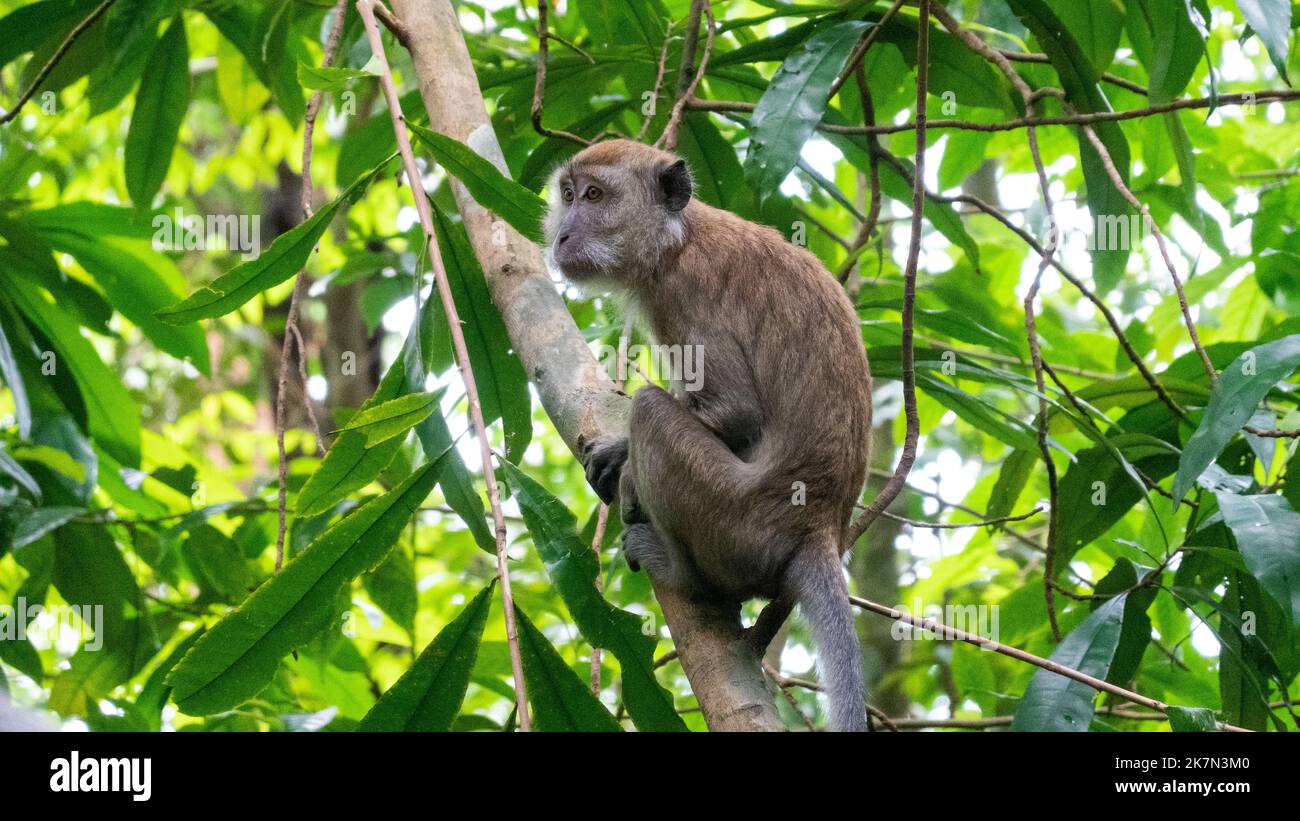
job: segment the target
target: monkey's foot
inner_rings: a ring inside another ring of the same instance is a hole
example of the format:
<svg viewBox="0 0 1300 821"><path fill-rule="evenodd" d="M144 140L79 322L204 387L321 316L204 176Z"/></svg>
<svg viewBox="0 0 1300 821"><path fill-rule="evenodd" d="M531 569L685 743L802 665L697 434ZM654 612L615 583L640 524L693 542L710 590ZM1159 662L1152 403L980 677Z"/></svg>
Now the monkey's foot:
<svg viewBox="0 0 1300 821"><path fill-rule="evenodd" d="M588 482L604 504L610 504L617 495L621 473L628 458L628 440L624 438L613 440L604 440L593 443L584 455L583 462Z"/></svg>

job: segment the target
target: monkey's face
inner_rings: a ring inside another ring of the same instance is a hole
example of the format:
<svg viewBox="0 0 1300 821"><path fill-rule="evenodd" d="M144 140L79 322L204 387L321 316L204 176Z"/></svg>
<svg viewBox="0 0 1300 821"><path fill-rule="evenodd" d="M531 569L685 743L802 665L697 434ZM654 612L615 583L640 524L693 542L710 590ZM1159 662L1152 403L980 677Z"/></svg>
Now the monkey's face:
<svg viewBox="0 0 1300 821"><path fill-rule="evenodd" d="M564 277L576 282L603 279L627 286L657 266L665 251L680 247L683 234L681 214L690 197L690 181L683 162L647 146L622 140L594 145L557 170L550 183L551 204L546 221L547 248Z"/></svg>

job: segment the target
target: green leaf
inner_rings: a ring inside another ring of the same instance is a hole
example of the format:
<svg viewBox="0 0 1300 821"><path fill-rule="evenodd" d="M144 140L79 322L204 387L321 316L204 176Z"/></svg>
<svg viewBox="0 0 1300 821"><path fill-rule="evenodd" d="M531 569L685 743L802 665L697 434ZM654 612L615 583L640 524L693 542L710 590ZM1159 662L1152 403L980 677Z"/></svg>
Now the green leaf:
<svg viewBox="0 0 1300 821"><path fill-rule="evenodd" d="M1025 422L981 398L954 387L928 373L917 372L917 385L927 394L955 412L960 417L976 428L1017 449L1029 450L1035 448L1036 434Z"/></svg>
<svg viewBox="0 0 1300 821"><path fill-rule="evenodd" d="M63 715L84 714L88 705L105 696L140 670L157 651L158 643L146 613L145 601L132 572L104 524L68 524L53 533L54 559L52 582L65 602L84 607L101 607L95 618L100 620L95 634L72 658L70 667L58 675L50 691L50 708Z"/></svg>
<svg viewBox="0 0 1300 821"><path fill-rule="evenodd" d="M412 561L401 548L392 551L386 559L372 571L363 576L363 584L367 593L375 604L398 625L409 634L414 634L416 613L418 609L418 595L416 574Z"/></svg>
<svg viewBox="0 0 1300 821"><path fill-rule="evenodd" d="M48 301L26 276L22 269L8 268L0 284L32 326L40 332L54 349L56 366L71 373L85 406L90 435L100 447L125 466L138 467L140 463L140 411L118 377L104 365L93 345L82 335L77 322L54 303Z"/></svg>
<svg viewBox="0 0 1300 821"><path fill-rule="evenodd" d="M545 732L620 732L621 728L608 711L567 664L547 639L516 604L515 613L517 622L520 651L529 703L532 707L535 729Z"/></svg>
<svg viewBox="0 0 1300 821"><path fill-rule="evenodd" d="M1077 452L1075 461L1069 466L1060 482L1059 495L1060 504L1057 566L1064 567L1079 549L1099 538L1144 498L1142 491L1121 464L1117 463L1109 449L1102 447L1090 447ZM1111 437L1110 441L1138 469L1157 482L1172 473L1177 467L1178 454L1172 446L1141 434L1122 434Z"/></svg>
<svg viewBox="0 0 1300 821"><path fill-rule="evenodd" d="M1075 38L1086 56L1097 72L1104 72L1111 64L1123 30L1124 9L1119 0L1092 0L1082 3L1071 0L1047 0L1048 4Z"/></svg>
<svg viewBox="0 0 1300 821"><path fill-rule="evenodd" d="M1158 591L1158 587L1151 583L1146 583L1154 568L1138 566L1126 558L1120 558L1094 589L1095 595L1106 596L1128 593L1124 609L1122 630L1106 680L1116 684L1126 684L1137 674L1144 653L1151 640L1152 622L1147 613ZM1090 608L1094 611L1101 605L1101 601L1094 599Z"/></svg>
<svg viewBox="0 0 1300 821"><path fill-rule="evenodd" d="M300 39L293 30L294 19L300 6L291 0L274 0L265 4L253 34L251 46L256 50L264 69L267 81L277 104L289 122L296 123L303 119L305 110L302 90L297 81L295 65L306 60L300 45Z"/></svg>
<svg viewBox="0 0 1300 821"><path fill-rule="evenodd" d="M551 578L583 636L593 645L608 650L620 661L625 701L633 722L642 731L679 731L687 729L673 706L672 696L654 678L653 652L657 640L640 632L642 620L636 615L614 607L596 590L597 558L589 543L582 542L577 536L576 519L561 502L508 461L502 464L535 545Z"/></svg>
<svg viewBox="0 0 1300 821"><path fill-rule="evenodd" d="M15 9L0 19L0 66L5 66L21 55L39 49L43 43L56 37L62 39L73 26L82 19L93 6L68 0L42 0Z"/></svg>
<svg viewBox="0 0 1300 821"><path fill-rule="evenodd" d="M364 176L356 180L335 199L301 224L276 238L269 248L256 258L237 266L180 302L157 312L157 316L165 322L178 325L223 315L235 310L261 292L286 280L303 268L316 244L344 203L358 198L387 165L387 160Z"/></svg>
<svg viewBox="0 0 1300 821"><path fill-rule="evenodd" d="M166 680L173 688L173 698L181 711L191 715L206 715L230 709L258 694L271 681L282 657L320 632L334 619L332 609L341 590L356 577L384 559L411 516L431 491L437 477L438 461L430 461L391 491L370 501L328 529L284 569L259 587L245 602L205 633Z"/></svg>
<svg viewBox="0 0 1300 821"><path fill-rule="evenodd" d="M959 106L959 113L970 106L1006 111L1021 110L1020 95L1011 96L1009 84L1002 74L981 56L973 52L957 39L934 23L932 18L929 35L930 53L930 70L929 93L945 102L950 100ZM882 33L881 39L894 45L899 49L909 68L914 68L916 64L917 25L915 20L901 14L893 19ZM907 105L914 105L915 96L913 92Z"/></svg>
<svg viewBox="0 0 1300 821"><path fill-rule="evenodd" d="M542 226L547 206L545 200L527 188L511 179L498 167L464 144L444 135L409 122L409 129L431 153L436 161L461 182L478 203L498 216L527 238L540 244L543 240Z"/></svg>
<svg viewBox="0 0 1300 821"><path fill-rule="evenodd" d="M183 18L177 15L155 47L143 74L125 143L124 156L126 185L132 200L138 208L148 208L165 178L189 102L190 87L189 54Z"/></svg>
<svg viewBox="0 0 1300 821"><path fill-rule="evenodd" d="M803 146L821 120L828 102L828 92L868 23L861 21L846 21L815 33L785 59L756 105L750 124L750 142L744 165L745 176L763 201L776 191L797 162Z"/></svg>
<svg viewBox="0 0 1300 821"><path fill-rule="evenodd" d="M1086 732L1091 724L1097 691L1084 683L1039 668L1035 672L1015 714L1011 727L1011 731L1030 732ZM1108 674L1120 637L1127 594L1120 594L1104 603L1064 638L1051 657L1051 661L1103 680Z"/></svg>
<svg viewBox="0 0 1300 821"><path fill-rule="evenodd" d="M752 194L746 183L743 170L733 147L719 131L706 112L687 112L683 117L677 150L678 154L686 159L692 173L693 189L691 194L707 204L737 212L742 216L757 217L752 211Z"/></svg>
<svg viewBox="0 0 1300 821"><path fill-rule="evenodd" d="M400 678L378 701L360 722L358 731L397 732L445 732L450 730L463 702L491 606L491 595L495 580L477 594L453 621L446 625Z"/></svg>
<svg viewBox="0 0 1300 821"><path fill-rule="evenodd" d="M0 322L0 378L9 389L16 417L19 436L24 439L30 437L32 425L32 411L20 370L14 355L13 347L6 334L2 322ZM4 316L0 314L0 320Z"/></svg>
<svg viewBox="0 0 1300 821"><path fill-rule="evenodd" d="M201 627L189 633L150 674L134 702L153 732L161 731L161 714L171 693L171 688L166 683L166 678L204 632Z"/></svg>
<svg viewBox="0 0 1300 821"><path fill-rule="evenodd" d="M298 516L314 516L326 512L349 494L374 480L392 460L402 444L402 439L394 438L368 448L363 435L346 431L336 439L320 465L300 491L296 504ZM469 474L458 454L450 448L452 440L441 413L432 413L415 428L427 458L447 453L439 480L448 503L466 522L480 547L487 552L495 554L495 540L484 519L483 506L474 490ZM375 392L362 406L362 411L395 397L424 389L429 357L424 352L431 348L434 328L439 316L426 299L409 331L401 353L388 369Z"/></svg>
<svg viewBox="0 0 1300 821"><path fill-rule="evenodd" d="M1010 515L1026 485L1039 456L1038 452L1028 449L1015 449L1004 459L993 489L990 494L986 515L988 519L1001 518Z"/></svg>
<svg viewBox="0 0 1300 821"><path fill-rule="evenodd" d="M1138 57L1147 69L1149 80L1149 99L1152 104L1170 101L1182 95L1204 53L1204 39L1192 20L1185 0L1138 0L1129 6L1127 26Z"/></svg>
<svg viewBox="0 0 1300 821"><path fill-rule="evenodd" d="M376 76L367 70L338 67L318 67L299 62L297 66L297 75L299 83L304 87L311 90L329 92L340 92L346 89L350 81Z"/></svg>
<svg viewBox="0 0 1300 821"><path fill-rule="evenodd" d="M980 257L978 246L967 231L962 217L951 204L937 201L927 197L923 206L923 216L947 239L962 249L973 265L978 269ZM886 195L902 203L911 204L911 184L891 163L881 163L879 167L881 188ZM909 176L915 172L911 161L903 160L903 164L907 169ZM839 141L832 139L834 143L843 147Z"/></svg>
<svg viewBox="0 0 1300 821"><path fill-rule="evenodd" d="M228 602L240 602L248 593L253 586L253 577L241 550L233 540L210 524L205 523L190 529L180 550L194 578L204 593L219 601Z"/></svg>
<svg viewBox="0 0 1300 821"><path fill-rule="evenodd" d="M1227 577L1222 604L1198 589L1188 591L1213 607L1220 615L1219 629L1216 635L1221 645L1219 664L1219 685L1225 722L1261 732L1265 729L1270 716L1266 667L1272 667L1270 655L1260 633L1267 633L1269 599L1256 580L1243 572L1230 572ZM1256 630L1246 630L1247 620L1255 624Z"/></svg>
<svg viewBox="0 0 1300 821"><path fill-rule="evenodd" d="M1214 711L1206 708L1171 706L1167 706L1165 711L1173 732L1218 732L1219 730Z"/></svg>
<svg viewBox="0 0 1300 821"><path fill-rule="evenodd" d="M1262 495L1242 496L1226 491L1215 492L1225 523L1232 532L1250 573L1279 605L1288 623L1294 626L1300 625L1300 514L1293 510L1281 495Z"/></svg>
<svg viewBox="0 0 1300 821"><path fill-rule="evenodd" d="M1260 403L1274 385L1300 367L1300 333L1258 346L1237 357L1220 375L1198 428L1184 447L1172 489L1176 507L1194 482L1249 420Z"/></svg>
<svg viewBox="0 0 1300 821"><path fill-rule="evenodd" d="M366 446L370 447L398 436L402 435L429 416L436 409L443 390L433 392L411 393L367 407L354 415L338 430L359 432L364 436Z"/></svg>
<svg viewBox="0 0 1300 821"><path fill-rule="evenodd" d="M96 225L116 230L138 233L136 226L112 228L103 224L109 220L81 223L78 218L84 211L66 206L56 206L39 213L36 231L52 248L71 254L84 269L91 274L114 308L138 327L160 349L180 360L188 361L203 374L211 375L210 357L205 336L200 327L178 327L160 320L155 314L184 295L185 279L172 261L152 248L149 242L134 236L108 235L97 232Z"/></svg>
<svg viewBox="0 0 1300 821"><path fill-rule="evenodd" d="M34 510L19 522L13 537L13 548L20 548L63 526L77 516L85 512L83 507L43 507ZM0 470L4 470L7 457L3 449L0 449Z"/></svg>
<svg viewBox="0 0 1300 821"><path fill-rule="evenodd" d="M36 480L10 456L3 442L0 442L0 472L9 476L19 485L26 489L38 503L43 499L40 487Z"/></svg>
<svg viewBox="0 0 1300 821"><path fill-rule="evenodd" d="M1274 65L1285 82L1289 83L1286 67L1288 58L1289 40L1291 35L1292 9L1290 0L1238 0L1237 5L1246 21L1263 43Z"/></svg>
<svg viewBox="0 0 1300 821"><path fill-rule="evenodd" d="M385 107L377 114L357 124L349 126L342 139L335 168L335 175L338 185L348 185L385 158L395 153L397 149L390 116ZM418 88L402 96L398 102L408 122L422 122L428 117L423 107Z"/></svg>
<svg viewBox="0 0 1300 821"><path fill-rule="evenodd" d="M452 222L430 198L430 202L440 249L470 358L486 424L500 418L503 422L507 460L519 461L532 438L531 398L527 377L520 359L512 353L511 342L463 225Z"/></svg>

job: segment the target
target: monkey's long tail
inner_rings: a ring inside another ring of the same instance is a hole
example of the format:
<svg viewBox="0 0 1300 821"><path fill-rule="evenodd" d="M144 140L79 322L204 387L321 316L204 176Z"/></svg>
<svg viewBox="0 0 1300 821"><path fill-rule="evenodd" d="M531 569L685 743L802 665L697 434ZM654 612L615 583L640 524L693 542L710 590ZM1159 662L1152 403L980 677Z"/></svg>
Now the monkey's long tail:
<svg viewBox="0 0 1300 821"><path fill-rule="evenodd" d="M832 537L805 545L792 560L786 574L787 583L811 625L818 653L819 676L827 693L830 706L830 729L839 732L860 732L866 730L865 694L858 638L854 630L853 615L838 551Z"/></svg>

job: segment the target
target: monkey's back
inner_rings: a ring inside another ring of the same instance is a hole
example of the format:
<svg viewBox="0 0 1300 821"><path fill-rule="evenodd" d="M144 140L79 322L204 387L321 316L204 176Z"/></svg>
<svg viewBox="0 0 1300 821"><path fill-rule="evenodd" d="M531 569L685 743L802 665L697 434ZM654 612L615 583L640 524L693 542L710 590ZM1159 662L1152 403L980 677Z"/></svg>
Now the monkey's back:
<svg viewBox="0 0 1300 821"><path fill-rule="evenodd" d="M709 415L718 404L726 414L730 374L742 357L760 407L759 438L744 459L759 468L750 504L768 508L777 522L788 522L793 533L828 528L842 534L864 481L868 457L871 410L870 375L855 310L841 287L813 254L786 241L777 231L693 200L684 213L688 240L671 269L661 272L657 305L651 307L651 320L662 342L703 345L703 390L698 400L702 414ZM711 377L722 381L721 393L708 391Z"/></svg>

